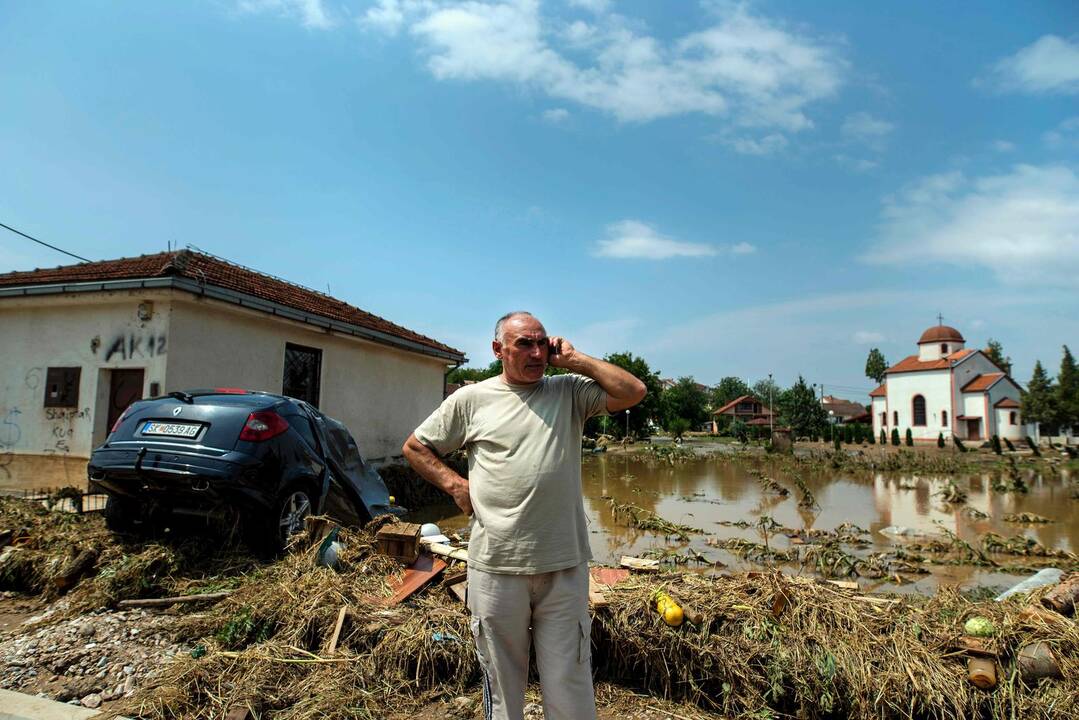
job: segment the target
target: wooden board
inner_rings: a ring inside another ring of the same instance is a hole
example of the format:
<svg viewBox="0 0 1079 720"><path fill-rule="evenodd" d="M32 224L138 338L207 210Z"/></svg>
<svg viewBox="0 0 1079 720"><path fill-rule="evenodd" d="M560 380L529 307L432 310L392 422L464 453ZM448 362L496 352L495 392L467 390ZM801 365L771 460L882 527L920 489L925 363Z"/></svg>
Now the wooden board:
<svg viewBox="0 0 1079 720"><path fill-rule="evenodd" d="M590 573L589 578L589 600L590 606L596 609L608 607L608 603L602 591L605 587L596 581Z"/></svg>
<svg viewBox="0 0 1079 720"><path fill-rule="evenodd" d="M640 572L659 572L659 559L650 559L627 556L622 556L619 564L624 567Z"/></svg>
<svg viewBox="0 0 1079 720"><path fill-rule="evenodd" d="M340 609L334 628L327 647L327 656L334 656L340 636L348 611L348 605L343 605Z"/></svg>
<svg viewBox="0 0 1079 720"><path fill-rule="evenodd" d="M467 605L467 581L463 579L463 581L449 585L447 588L448 592L462 603Z"/></svg>
<svg viewBox="0 0 1079 720"><path fill-rule="evenodd" d="M384 601L384 605L394 605L403 601L423 587L448 567L447 563L428 554L421 554L405 571L401 578L397 580L392 576L388 581L391 587L395 592L390 598Z"/></svg>

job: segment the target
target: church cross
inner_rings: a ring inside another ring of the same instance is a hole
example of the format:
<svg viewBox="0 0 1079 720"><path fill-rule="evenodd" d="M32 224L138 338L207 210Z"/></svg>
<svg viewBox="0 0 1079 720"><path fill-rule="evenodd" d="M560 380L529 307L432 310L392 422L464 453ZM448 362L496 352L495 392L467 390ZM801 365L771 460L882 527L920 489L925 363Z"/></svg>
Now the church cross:
<svg viewBox="0 0 1079 720"><path fill-rule="evenodd" d="M938 312L937 319L938 319L938 323L939 325L943 325L943 319L942 315Z"/></svg>

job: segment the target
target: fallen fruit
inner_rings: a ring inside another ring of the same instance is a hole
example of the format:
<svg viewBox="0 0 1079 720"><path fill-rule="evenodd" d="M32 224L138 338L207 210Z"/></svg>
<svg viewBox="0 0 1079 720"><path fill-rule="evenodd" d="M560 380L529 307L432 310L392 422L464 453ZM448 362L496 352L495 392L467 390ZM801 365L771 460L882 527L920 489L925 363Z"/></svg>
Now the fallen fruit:
<svg viewBox="0 0 1079 720"><path fill-rule="evenodd" d="M969 635L977 637L989 637L995 634L996 630L995 626L989 619L982 617L972 617L966 621L964 628L964 632Z"/></svg>

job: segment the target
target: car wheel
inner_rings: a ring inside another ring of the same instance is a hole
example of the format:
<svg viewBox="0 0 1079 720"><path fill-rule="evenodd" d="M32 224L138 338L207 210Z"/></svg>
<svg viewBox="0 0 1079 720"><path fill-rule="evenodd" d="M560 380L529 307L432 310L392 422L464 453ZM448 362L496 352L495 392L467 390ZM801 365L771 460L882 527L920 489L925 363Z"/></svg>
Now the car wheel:
<svg viewBox="0 0 1079 720"><path fill-rule="evenodd" d="M277 511L275 515L275 547L279 549L285 548L292 537L305 530L305 519L313 512L311 493L304 487L293 487L286 490L279 499L276 505Z"/></svg>
<svg viewBox="0 0 1079 720"><path fill-rule="evenodd" d="M108 493L106 500L104 515L106 525L109 530L119 533L129 533L135 530L136 524L139 519L139 512L137 506L131 501Z"/></svg>

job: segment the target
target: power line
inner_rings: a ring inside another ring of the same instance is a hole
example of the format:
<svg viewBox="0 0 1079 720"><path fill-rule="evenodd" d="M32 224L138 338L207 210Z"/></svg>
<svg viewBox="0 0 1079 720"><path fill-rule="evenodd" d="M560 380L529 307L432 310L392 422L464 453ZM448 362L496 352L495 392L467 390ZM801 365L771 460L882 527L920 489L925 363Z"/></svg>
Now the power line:
<svg viewBox="0 0 1079 720"><path fill-rule="evenodd" d="M0 227L8 230L41 245L84 262L93 262L88 259L62 249L33 237L21 231L0 222Z"/></svg>

